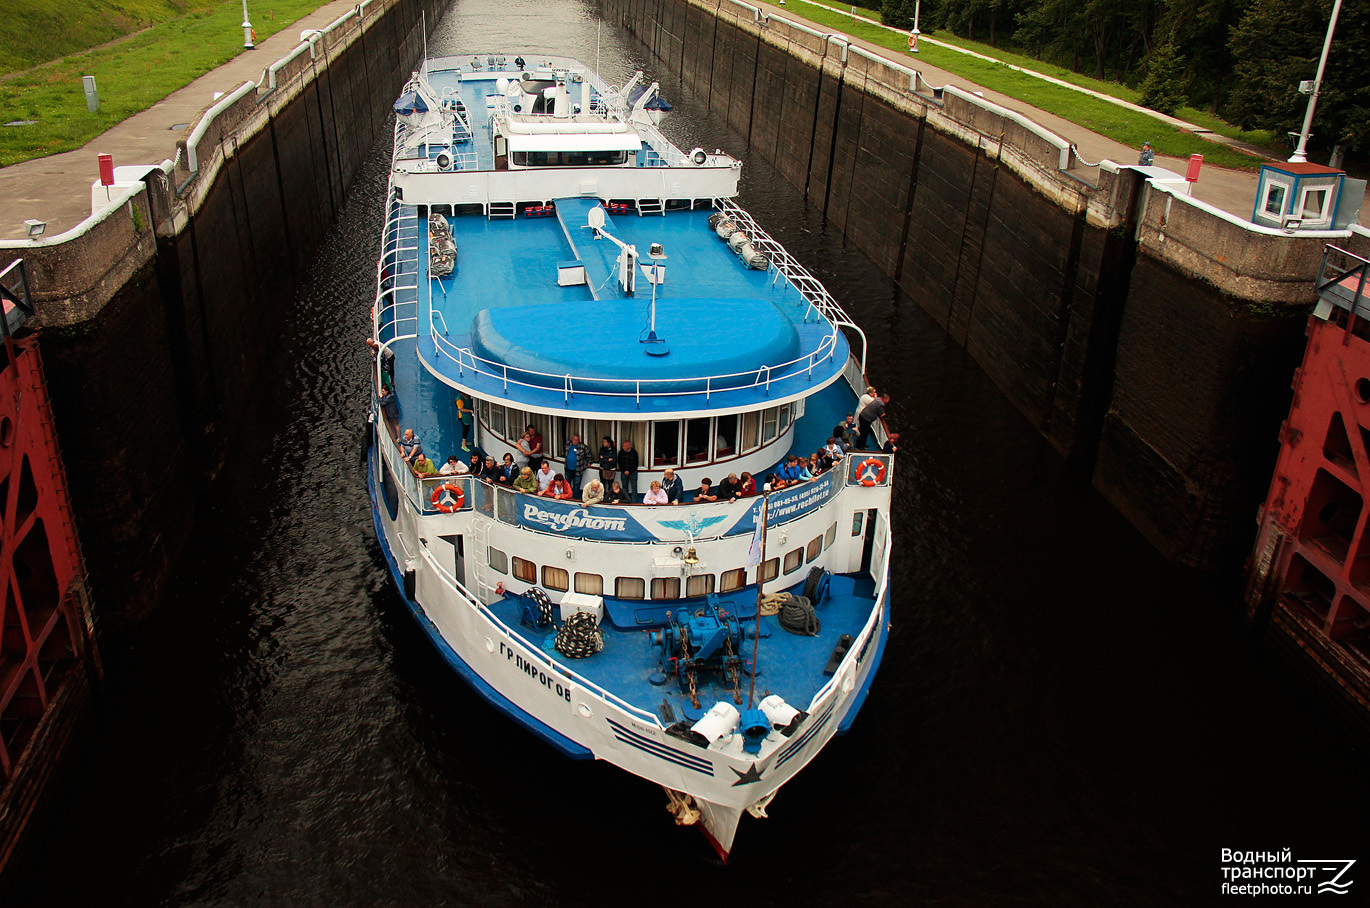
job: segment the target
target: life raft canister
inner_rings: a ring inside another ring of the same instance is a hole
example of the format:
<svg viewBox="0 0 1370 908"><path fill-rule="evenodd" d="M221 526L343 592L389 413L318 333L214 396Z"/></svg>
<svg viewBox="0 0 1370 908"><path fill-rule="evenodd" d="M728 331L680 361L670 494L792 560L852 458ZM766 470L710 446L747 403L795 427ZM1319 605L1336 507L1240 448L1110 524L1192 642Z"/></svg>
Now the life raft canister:
<svg viewBox="0 0 1370 908"><path fill-rule="evenodd" d="M454 483L448 482L436 487L433 491L430 500L433 506L442 513L452 513L464 507L464 493L461 487ZM447 501L443 500L444 493L449 493L453 497Z"/></svg>
<svg viewBox="0 0 1370 908"><path fill-rule="evenodd" d="M857 475L862 486L871 487L883 484L886 476L886 465L884 461L873 457L868 458L857 466ZM875 470L874 475L869 472L868 468L873 466Z"/></svg>

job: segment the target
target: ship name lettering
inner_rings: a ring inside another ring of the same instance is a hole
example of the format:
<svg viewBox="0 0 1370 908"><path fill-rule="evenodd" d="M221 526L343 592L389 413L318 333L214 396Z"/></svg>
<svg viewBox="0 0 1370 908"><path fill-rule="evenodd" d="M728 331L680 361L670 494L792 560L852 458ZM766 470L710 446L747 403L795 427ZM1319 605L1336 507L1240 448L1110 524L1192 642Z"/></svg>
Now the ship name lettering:
<svg viewBox="0 0 1370 908"><path fill-rule="evenodd" d="M545 670L536 663L526 659L515 651L503 641L500 641L500 650L507 660L514 662L516 668L529 676L567 702L571 702L571 691L569 685L561 683L555 676L547 674Z"/></svg>
<svg viewBox="0 0 1370 908"><path fill-rule="evenodd" d="M560 532L572 529L610 530L618 532L626 532L626 518L606 516L592 515L584 508L579 508L566 513L547 511L532 503L524 504L524 520L547 527Z"/></svg>

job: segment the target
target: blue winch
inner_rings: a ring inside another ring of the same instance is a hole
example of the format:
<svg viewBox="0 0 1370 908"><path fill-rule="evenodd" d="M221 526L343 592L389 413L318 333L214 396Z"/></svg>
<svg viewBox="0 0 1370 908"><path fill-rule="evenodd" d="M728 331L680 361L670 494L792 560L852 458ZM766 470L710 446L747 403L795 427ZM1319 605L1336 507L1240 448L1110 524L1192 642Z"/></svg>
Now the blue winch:
<svg viewBox="0 0 1370 908"><path fill-rule="evenodd" d="M662 671L668 676L675 676L683 692L688 693L694 706L699 706L696 690L703 673L712 672L722 675L725 688L740 697L740 676L743 646L747 638L747 632L738 619L725 609L720 608L716 597L711 595L706 605L692 612L676 611L667 613L667 625L660 630L652 632L652 643L661 649Z"/></svg>

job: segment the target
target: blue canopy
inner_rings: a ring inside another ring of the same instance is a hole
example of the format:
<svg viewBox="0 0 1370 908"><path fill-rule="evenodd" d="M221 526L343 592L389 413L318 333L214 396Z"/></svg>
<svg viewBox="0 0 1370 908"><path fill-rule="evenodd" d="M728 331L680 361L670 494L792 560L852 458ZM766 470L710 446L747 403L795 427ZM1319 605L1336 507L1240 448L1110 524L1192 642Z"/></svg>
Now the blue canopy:
<svg viewBox="0 0 1370 908"><path fill-rule="evenodd" d="M429 107L421 96L416 91L409 91L404 94L395 102L394 109L397 115L404 116L415 114L422 114L429 111Z"/></svg>

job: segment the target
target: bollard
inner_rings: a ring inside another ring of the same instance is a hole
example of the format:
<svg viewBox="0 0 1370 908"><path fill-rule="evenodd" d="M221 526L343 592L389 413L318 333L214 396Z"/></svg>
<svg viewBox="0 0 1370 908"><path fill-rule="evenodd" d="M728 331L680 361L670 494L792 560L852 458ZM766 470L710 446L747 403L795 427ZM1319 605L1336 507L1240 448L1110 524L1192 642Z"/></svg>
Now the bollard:
<svg viewBox="0 0 1370 908"><path fill-rule="evenodd" d="M93 113L99 111L99 99L95 76L83 76L82 79L87 103L88 111Z"/></svg>

